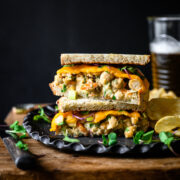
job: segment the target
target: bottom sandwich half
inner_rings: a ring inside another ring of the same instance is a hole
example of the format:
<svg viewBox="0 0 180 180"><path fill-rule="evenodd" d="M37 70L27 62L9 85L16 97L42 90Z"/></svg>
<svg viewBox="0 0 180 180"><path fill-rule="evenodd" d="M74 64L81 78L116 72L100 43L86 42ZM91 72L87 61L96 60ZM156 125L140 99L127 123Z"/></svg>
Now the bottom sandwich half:
<svg viewBox="0 0 180 180"><path fill-rule="evenodd" d="M149 122L145 113L141 113L133 111L119 111L112 110L108 111L104 111L92 112L87 111L75 112L71 112L73 111L62 113L64 112L58 112L54 117L51 124L51 128L50 131L55 131L57 135L62 135L66 134L70 136L76 137L83 136L93 136L106 135L110 133L111 132L116 132L118 136L124 136L127 138L131 138L137 131L141 130L145 131L147 130L149 126Z"/></svg>

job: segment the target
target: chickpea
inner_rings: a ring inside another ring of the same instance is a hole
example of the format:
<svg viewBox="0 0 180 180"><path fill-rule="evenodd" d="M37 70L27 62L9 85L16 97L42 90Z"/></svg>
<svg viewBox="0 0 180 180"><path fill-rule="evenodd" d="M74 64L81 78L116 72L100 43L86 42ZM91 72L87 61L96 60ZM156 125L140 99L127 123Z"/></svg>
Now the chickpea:
<svg viewBox="0 0 180 180"><path fill-rule="evenodd" d="M129 82L129 88L135 91L137 91L141 89L143 85L142 86L142 82L137 79L131 79Z"/></svg>
<svg viewBox="0 0 180 180"><path fill-rule="evenodd" d="M100 79L100 83L103 85L107 83L113 79L113 75L107 72L103 72L102 74L101 72Z"/></svg>
<svg viewBox="0 0 180 180"><path fill-rule="evenodd" d="M122 100L124 97L124 95L119 89L115 94L116 99L118 100Z"/></svg>
<svg viewBox="0 0 180 180"><path fill-rule="evenodd" d="M136 131L136 127L134 126L130 126L126 128L124 134L126 138L130 138L133 137L134 132Z"/></svg>
<svg viewBox="0 0 180 180"><path fill-rule="evenodd" d="M109 125L108 123L107 129L112 129L118 126L118 122L116 118L117 117L111 116L112 117L108 119Z"/></svg>
<svg viewBox="0 0 180 180"><path fill-rule="evenodd" d="M112 87L115 89L119 89L123 88L124 84L124 82L122 78L117 78L113 80L112 83Z"/></svg>

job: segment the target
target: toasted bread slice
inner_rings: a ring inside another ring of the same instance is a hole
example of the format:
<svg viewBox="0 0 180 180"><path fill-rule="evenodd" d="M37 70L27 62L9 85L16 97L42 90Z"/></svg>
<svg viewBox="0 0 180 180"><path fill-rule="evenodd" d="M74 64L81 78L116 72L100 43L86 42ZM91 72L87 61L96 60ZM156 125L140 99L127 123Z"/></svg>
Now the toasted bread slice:
<svg viewBox="0 0 180 180"><path fill-rule="evenodd" d="M147 104L148 96L148 92L145 94L141 94L140 101L140 105L138 102L137 104L129 103L123 101L111 100L107 100L89 99L85 99L71 100L65 97L62 97L57 101L58 107L61 112L74 111L94 111L113 110L124 110L141 111L141 112L145 111Z"/></svg>
<svg viewBox="0 0 180 180"><path fill-rule="evenodd" d="M137 55L131 54L133 55L125 54L61 54L61 65L79 64L83 63L86 64L123 64L131 64L140 65L144 65L150 62L150 55Z"/></svg>

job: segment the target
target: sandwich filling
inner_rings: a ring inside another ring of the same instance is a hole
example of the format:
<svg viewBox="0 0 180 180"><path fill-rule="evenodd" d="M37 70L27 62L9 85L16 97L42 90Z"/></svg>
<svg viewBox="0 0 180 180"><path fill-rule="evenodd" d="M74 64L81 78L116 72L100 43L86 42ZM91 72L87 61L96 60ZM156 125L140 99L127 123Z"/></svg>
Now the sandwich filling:
<svg viewBox="0 0 180 180"><path fill-rule="evenodd" d="M73 137L95 135L102 135L102 134L106 135L110 133L111 132L117 132L118 135L123 136L123 134L126 138L130 138L133 137L134 133L140 130L142 130L146 131L149 127L149 123L145 114L144 113L142 114L138 112L117 111L111 110L110 111L88 112L89 111L73 112L66 112L64 113L60 112L55 115L52 121L50 131L55 131L57 135L58 134L62 135L65 133Z"/></svg>
<svg viewBox="0 0 180 180"><path fill-rule="evenodd" d="M63 96L73 100L82 98L103 99L121 100L127 102L133 103L133 101L138 99L140 95L146 93L149 88L149 84L147 80L141 72L136 68L132 67L126 68L127 67L120 68L116 68L112 66L106 66L108 65L103 66L83 65L74 65L70 66L65 66L58 70L54 80L50 85L51 88L54 94L58 96Z"/></svg>

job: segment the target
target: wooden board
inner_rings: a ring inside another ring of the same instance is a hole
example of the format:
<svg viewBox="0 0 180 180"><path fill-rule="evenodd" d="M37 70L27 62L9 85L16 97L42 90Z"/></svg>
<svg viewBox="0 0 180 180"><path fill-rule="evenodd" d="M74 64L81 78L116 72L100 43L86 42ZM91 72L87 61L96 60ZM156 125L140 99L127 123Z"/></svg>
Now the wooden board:
<svg viewBox="0 0 180 180"><path fill-rule="evenodd" d="M137 180L152 179L179 179L180 175L180 158L158 158L154 159L148 158L144 159L128 158L118 158L108 157L92 156L72 154L64 153L52 148L46 146L30 138L24 141L28 144L30 152L38 156L38 167L35 168L35 170L27 171L23 171L16 168L7 151L4 146L2 140L0 140L0 180L9 179L16 179L20 180L23 179L30 180L39 179L43 180L48 179L78 180L103 179L101 180L110 179L114 180L119 179L124 180L133 179ZM17 115L11 111L5 120L7 124L12 124L16 119L22 123L24 115Z"/></svg>

